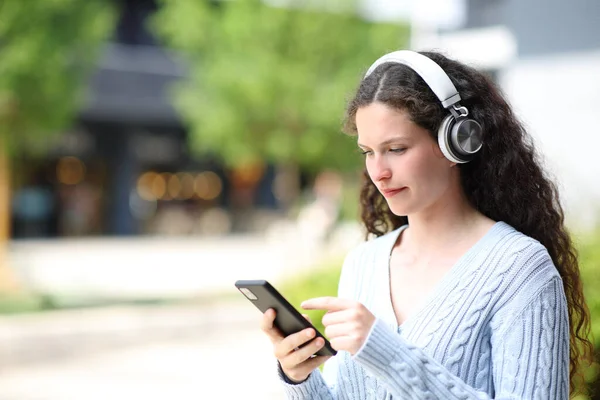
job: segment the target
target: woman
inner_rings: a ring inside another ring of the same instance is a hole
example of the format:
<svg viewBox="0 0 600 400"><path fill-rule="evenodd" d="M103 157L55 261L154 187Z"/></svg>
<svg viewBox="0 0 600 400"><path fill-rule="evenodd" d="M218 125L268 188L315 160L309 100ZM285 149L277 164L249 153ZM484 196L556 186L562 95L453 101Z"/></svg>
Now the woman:
<svg viewBox="0 0 600 400"><path fill-rule="evenodd" d="M583 297L576 254L564 224L556 186L544 175L529 138L495 85L482 73L436 53L400 51L383 56L369 69L347 111L346 131L357 136L359 148L365 156L365 180L361 192L362 220L369 234L378 237L359 246L346 257L339 283L339 297L309 299L302 304L303 309L325 309L325 334L339 354L330 359L312 356L324 343L309 329L284 338L273 326L274 310L266 311L261 325L272 341L288 397L296 399L471 399L568 399L582 354L592 349L587 337L590 317ZM326 360L323 374L316 368Z"/></svg>

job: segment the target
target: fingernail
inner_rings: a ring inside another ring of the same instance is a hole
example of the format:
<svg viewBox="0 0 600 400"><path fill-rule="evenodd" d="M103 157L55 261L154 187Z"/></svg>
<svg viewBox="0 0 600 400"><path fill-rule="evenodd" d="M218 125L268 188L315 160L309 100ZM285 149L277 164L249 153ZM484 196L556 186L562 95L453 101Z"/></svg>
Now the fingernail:
<svg viewBox="0 0 600 400"><path fill-rule="evenodd" d="M311 329L307 331L306 334L307 337L312 337L314 334L314 330Z"/></svg>

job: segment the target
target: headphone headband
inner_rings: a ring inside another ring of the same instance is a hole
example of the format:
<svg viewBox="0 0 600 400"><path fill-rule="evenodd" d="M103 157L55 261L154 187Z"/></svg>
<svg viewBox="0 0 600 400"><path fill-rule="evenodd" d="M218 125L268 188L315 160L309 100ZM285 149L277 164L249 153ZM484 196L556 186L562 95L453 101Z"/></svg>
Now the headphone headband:
<svg viewBox="0 0 600 400"><path fill-rule="evenodd" d="M444 108L448 108L460 101L460 96L456 88L447 75L439 65L429 58L419 53L408 50L402 50L389 53L381 57L374 62L365 74L365 78L371 74L379 65L389 62L393 62L403 64L414 70L426 83L432 90L438 98Z"/></svg>
<svg viewBox="0 0 600 400"><path fill-rule="evenodd" d="M381 64L389 62L399 63L407 66L418 74L435 94L443 106L451 112L440 123L437 135L439 147L446 158L455 163L468 163L482 147L482 127L478 122L467 117L468 109L457 104L461 99L456 88L448 76L438 64L428 57L416 52L407 50L402 50L389 53L381 57L372 64L365 75L365 79Z"/></svg>

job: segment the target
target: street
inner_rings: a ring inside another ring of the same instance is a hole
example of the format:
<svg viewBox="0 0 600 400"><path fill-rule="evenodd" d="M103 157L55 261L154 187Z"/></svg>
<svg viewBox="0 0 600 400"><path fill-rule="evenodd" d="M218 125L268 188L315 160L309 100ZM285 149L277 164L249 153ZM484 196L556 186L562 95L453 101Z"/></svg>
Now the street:
<svg viewBox="0 0 600 400"><path fill-rule="evenodd" d="M163 342L106 351L100 354L89 354L64 361L57 360L53 362L11 369L0 375L0 400L128 400L141 399L148 400L171 399L183 400L200 399L226 399L267 400L284 398L279 384L270 343L255 324L249 324L234 330L223 328L212 331L197 339L175 339Z"/></svg>
<svg viewBox="0 0 600 400"><path fill-rule="evenodd" d="M69 309L29 314L0 316L0 400L96 400L221 399L270 400L283 398L283 391L278 380L271 344L259 329L260 313L238 293L233 284L238 279L267 279L275 283L310 269L318 260L334 255L339 259L359 237L353 225L343 229L327 247L327 255L299 236L279 231L274 238L240 236L208 240L147 238L46 241L26 241L11 244L11 259L23 284L34 290L61 295L68 299L139 298L197 298L203 300L179 303L138 306L125 304L94 308Z"/></svg>

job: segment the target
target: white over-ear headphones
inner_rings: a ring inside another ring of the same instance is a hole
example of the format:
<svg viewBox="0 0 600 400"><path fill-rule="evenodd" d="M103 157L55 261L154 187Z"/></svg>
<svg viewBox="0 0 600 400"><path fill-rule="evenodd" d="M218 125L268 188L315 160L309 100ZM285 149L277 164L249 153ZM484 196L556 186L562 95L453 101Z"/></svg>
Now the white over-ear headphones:
<svg viewBox="0 0 600 400"><path fill-rule="evenodd" d="M460 96L456 88L447 75L439 65L429 58L417 52L406 50L402 50L389 53L381 57L373 63L366 73L365 78L371 74L379 65L390 62L399 63L407 66L416 72L420 76L436 95L441 103L450 113L443 120L438 130L438 141L441 151L448 160L457 163L465 163L472 160L475 155L482 147L482 127L477 121L467 118L468 112L467 108L459 104Z"/></svg>

